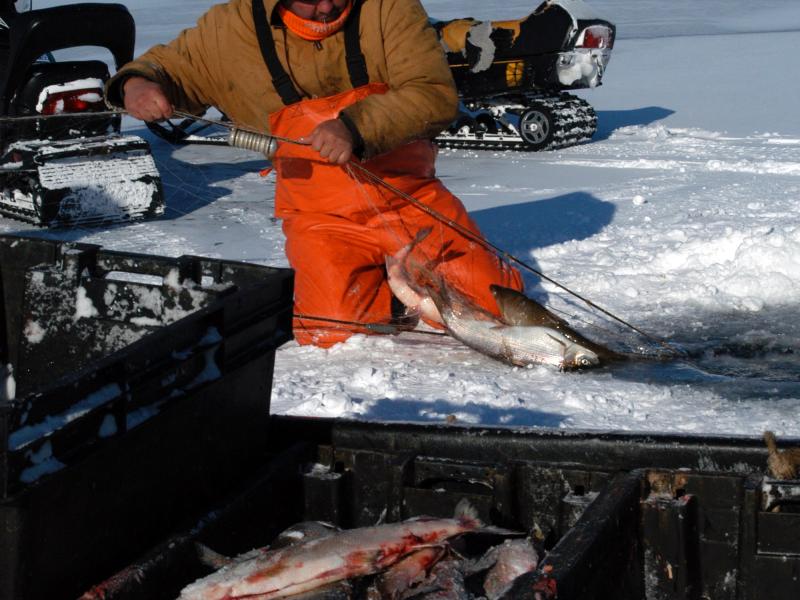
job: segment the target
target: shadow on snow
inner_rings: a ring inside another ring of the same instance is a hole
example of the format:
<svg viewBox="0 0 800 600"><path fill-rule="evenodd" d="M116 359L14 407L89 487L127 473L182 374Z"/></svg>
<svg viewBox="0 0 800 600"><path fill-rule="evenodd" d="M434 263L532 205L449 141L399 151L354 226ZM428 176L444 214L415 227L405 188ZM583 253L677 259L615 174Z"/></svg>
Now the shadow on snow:
<svg viewBox="0 0 800 600"><path fill-rule="evenodd" d="M612 203L601 200L586 192L576 192L547 199L490 208L470 213L487 239L505 251L539 271L538 263L530 254L534 250L574 240L586 239L598 233L612 221L616 209ZM539 276L522 269L528 292L539 286Z"/></svg>
<svg viewBox="0 0 800 600"><path fill-rule="evenodd" d="M596 141L608 139L613 132L618 129L629 126L643 126L648 125L672 115L675 111L661 107L650 106L636 109L603 111L597 111L598 124L596 132L592 139Z"/></svg>
<svg viewBox="0 0 800 600"><path fill-rule="evenodd" d="M483 425L555 427L564 424L565 416L526 408L506 408L471 402L464 404L454 404L444 400L438 400L431 402L424 402L405 399L394 398L378 400L364 415L358 417L362 420L399 421L410 421L419 422L425 419L435 422L441 423L450 415L455 416L457 422L461 424L479 423Z"/></svg>

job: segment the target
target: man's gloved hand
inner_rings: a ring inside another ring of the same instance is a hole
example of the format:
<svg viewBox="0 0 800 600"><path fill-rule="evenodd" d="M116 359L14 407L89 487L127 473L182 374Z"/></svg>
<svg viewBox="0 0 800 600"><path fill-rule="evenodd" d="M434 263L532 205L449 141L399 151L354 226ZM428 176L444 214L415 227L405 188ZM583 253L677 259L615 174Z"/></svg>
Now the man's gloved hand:
<svg viewBox="0 0 800 600"><path fill-rule="evenodd" d="M122 90L123 94L124 106L127 112L134 117L149 122L158 121L170 118L174 110L160 84L138 76L133 76L124 81Z"/></svg>
<svg viewBox="0 0 800 600"><path fill-rule="evenodd" d="M309 143L314 150L319 152L320 156L332 163L342 165L348 162L353 155L354 142L351 132L340 119L332 119L321 123L308 135L298 141Z"/></svg>

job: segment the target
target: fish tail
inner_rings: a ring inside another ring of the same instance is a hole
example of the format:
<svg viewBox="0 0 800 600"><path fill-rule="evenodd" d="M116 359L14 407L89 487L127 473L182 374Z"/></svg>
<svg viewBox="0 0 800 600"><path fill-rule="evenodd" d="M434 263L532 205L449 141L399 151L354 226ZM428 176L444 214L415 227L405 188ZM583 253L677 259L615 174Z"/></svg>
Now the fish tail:
<svg viewBox="0 0 800 600"><path fill-rule="evenodd" d="M216 552L203 544L196 542L195 547L198 559L204 565L214 568L219 569L233 562L231 558Z"/></svg>
<svg viewBox="0 0 800 600"><path fill-rule="evenodd" d="M409 244L406 245L396 256L392 257L391 264L387 256L387 269L395 264L400 263L401 267L408 272L409 284L418 292L421 285L415 280L427 278L428 268L424 261L420 261L414 257L413 252L416 247L432 232L432 227L426 227L419 230Z"/></svg>
<svg viewBox="0 0 800 600"><path fill-rule="evenodd" d="M477 510L468 499L464 498L456 504L455 515L454 515L461 525L470 529L475 528L483 527L483 522L479 519Z"/></svg>

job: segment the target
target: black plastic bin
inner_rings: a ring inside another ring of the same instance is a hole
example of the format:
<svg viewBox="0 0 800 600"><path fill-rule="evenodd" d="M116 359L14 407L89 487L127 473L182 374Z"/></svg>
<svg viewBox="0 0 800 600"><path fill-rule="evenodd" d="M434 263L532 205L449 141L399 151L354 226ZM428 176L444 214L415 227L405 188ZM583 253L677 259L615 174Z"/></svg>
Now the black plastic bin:
<svg viewBox="0 0 800 600"><path fill-rule="evenodd" d="M649 435L352 422L272 416L269 431L272 453L257 476L247 481L194 528L165 540L132 564L86 591L84 600L173 600L183 586L212 571L198 561L196 542L230 555L269 544L279 531L301 520L327 520L345 527L369 526L383 518L391 522L418 515L451 516L458 501L468 498L484 521L505 527L540 532L547 554L537 571L520 577L504 598L652 600L796 600L800 586L800 481L772 481L765 473L767 453L760 439Z"/></svg>
<svg viewBox="0 0 800 600"><path fill-rule="evenodd" d="M75 598L90 585L123 566L169 534L189 527L264 460L275 349L291 337L293 274L290 270L188 256L170 258L106 251L97 246L0 235L0 283L2 287L1 364L13 366L13 378L0 378L0 471L0 600Z"/></svg>

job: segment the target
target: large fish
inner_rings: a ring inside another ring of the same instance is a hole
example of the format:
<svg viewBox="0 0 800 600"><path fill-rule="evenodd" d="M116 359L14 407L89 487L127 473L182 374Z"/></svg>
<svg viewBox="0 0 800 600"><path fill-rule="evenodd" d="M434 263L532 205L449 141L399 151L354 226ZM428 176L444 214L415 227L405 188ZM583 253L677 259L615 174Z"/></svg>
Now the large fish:
<svg viewBox="0 0 800 600"><path fill-rule="evenodd" d="M499 319L474 303L447 283L430 265L415 264L410 257L414 248L430 234L430 228L420 230L411 242L394 255L386 258L387 277L392 292L412 313L445 325L451 335L479 352L515 365L548 364L564 369L595 366L600 363L600 357L609 357L611 353L574 332L562 321L522 294L500 286L491 286L503 318ZM522 299L528 300L533 306L526 305ZM542 309L536 314L533 305Z"/></svg>
<svg viewBox="0 0 800 600"><path fill-rule="evenodd" d="M561 331L549 326L508 324L476 305L466 297L440 280L439 284L430 288L430 293L450 334L466 345L489 356L517 366L525 366L535 364L550 364L562 369L596 366L600 363L600 358L594 351L566 337Z"/></svg>
<svg viewBox="0 0 800 600"><path fill-rule="evenodd" d="M497 303L502 319L506 324L516 326L540 326L554 329L572 342L592 351L602 361L623 359L622 355L588 339L572 329L564 320L558 317L537 302L518 291L497 285L491 285L490 289Z"/></svg>
<svg viewBox="0 0 800 600"><path fill-rule="evenodd" d="M233 600L241 598L252 600L269 600L309 591L346 579L368 575L381 571L420 549L438 545L457 535L485 528L468 502L461 502L457 507L454 519L422 517L394 524L388 524L342 531L275 550L264 549L248 552L216 572L185 587L181 592L180 600Z"/></svg>

